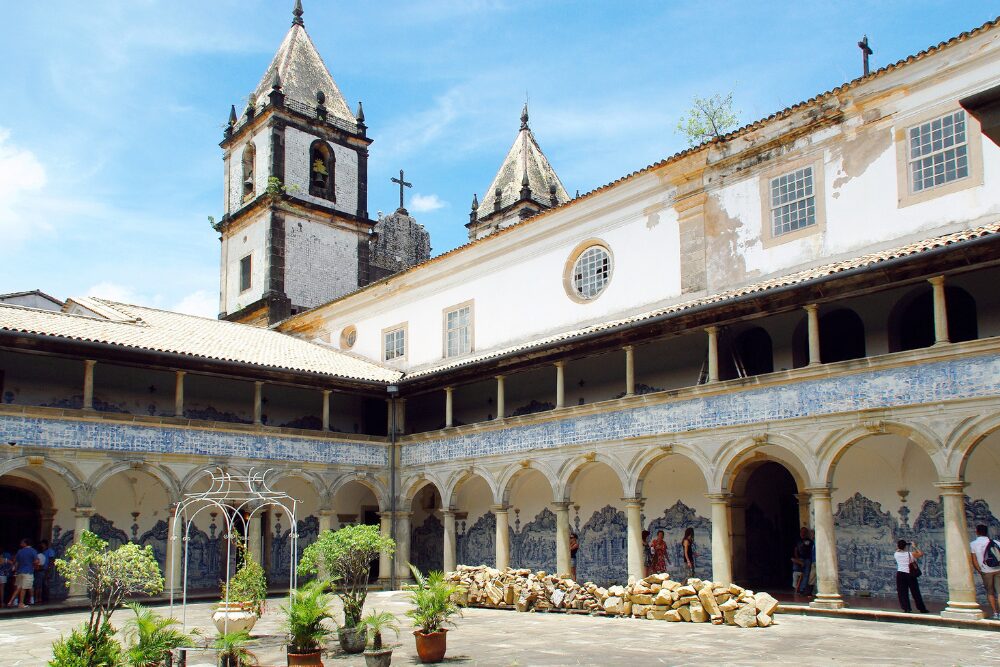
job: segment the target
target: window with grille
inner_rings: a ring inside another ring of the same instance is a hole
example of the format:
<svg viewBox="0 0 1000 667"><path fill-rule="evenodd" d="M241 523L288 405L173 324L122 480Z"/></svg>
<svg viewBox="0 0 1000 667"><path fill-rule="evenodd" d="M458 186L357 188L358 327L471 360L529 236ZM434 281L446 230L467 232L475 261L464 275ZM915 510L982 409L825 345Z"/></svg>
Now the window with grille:
<svg viewBox="0 0 1000 667"><path fill-rule="evenodd" d="M816 208L813 167L808 166L771 179L769 184L772 234L775 237L795 231L816 224Z"/></svg>
<svg viewBox="0 0 1000 667"><path fill-rule="evenodd" d="M599 295L605 288L610 278L611 268L611 258L609 252L602 246L591 246L580 255L573 266L572 283L574 289L578 296L584 299L592 299Z"/></svg>
<svg viewBox="0 0 1000 667"><path fill-rule="evenodd" d="M965 110L959 110L910 128L907 133L909 156L909 170L911 191L915 193L965 178L969 176L969 161Z"/></svg>
<svg viewBox="0 0 1000 667"><path fill-rule="evenodd" d="M445 317L446 333L446 357L452 357L472 352L472 307L467 305L448 312Z"/></svg>
<svg viewBox="0 0 1000 667"><path fill-rule="evenodd" d="M405 355L405 328L398 328L384 333L384 360L389 361L394 359L403 358Z"/></svg>
<svg viewBox="0 0 1000 667"><path fill-rule="evenodd" d="M240 260L240 291L242 292L250 289L252 284L252 257L249 255Z"/></svg>

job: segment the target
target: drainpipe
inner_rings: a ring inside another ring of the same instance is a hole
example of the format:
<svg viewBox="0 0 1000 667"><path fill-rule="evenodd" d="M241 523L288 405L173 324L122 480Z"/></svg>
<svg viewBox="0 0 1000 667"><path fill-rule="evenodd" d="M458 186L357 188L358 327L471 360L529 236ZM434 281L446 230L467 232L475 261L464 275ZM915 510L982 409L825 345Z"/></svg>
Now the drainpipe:
<svg viewBox="0 0 1000 667"><path fill-rule="evenodd" d="M390 529L391 537L395 545L397 535L397 472L396 468L397 448L396 438L397 428L396 400L399 390L398 385L388 385L387 390L390 397L390 434L389 469L390 512L391 516ZM397 583L396 565L394 561L390 569L390 590L396 590Z"/></svg>

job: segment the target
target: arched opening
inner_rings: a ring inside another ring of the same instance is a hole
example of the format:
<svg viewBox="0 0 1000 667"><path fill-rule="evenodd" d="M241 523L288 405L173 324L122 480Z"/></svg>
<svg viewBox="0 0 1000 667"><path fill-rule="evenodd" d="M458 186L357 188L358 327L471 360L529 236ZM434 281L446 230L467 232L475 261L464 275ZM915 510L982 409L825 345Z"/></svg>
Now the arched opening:
<svg viewBox="0 0 1000 667"><path fill-rule="evenodd" d="M41 525L41 518L42 504L38 496L30 491L5 484L0 479L0 507L3 507L4 520L0 522L0 550L14 553L21 539L28 538L34 545L42 538Z"/></svg>
<svg viewBox="0 0 1000 667"><path fill-rule="evenodd" d="M335 191L334 187L335 177L335 157L332 149L325 141L315 140L310 147L310 170L309 191L310 195L320 197L331 201L335 201Z"/></svg>
<svg viewBox="0 0 1000 667"><path fill-rule="evenodd" d="M919 288L902 299L891 311L888 324L890 352L902 351L929 347L935 343L933 304L933 291L931 286ZM949 340L954 343L978 339L978 323L975 299L965 290L959 287L946 285L945 294Z"/></svg>
<svg viewBox="0 0 1000 667"><path fill-rule="evenodd" d="M592 581L600 585L623 584L627 581L627 520L622 505L623 489L619 477L608 464L601 462L587 462L578 468L571 477L569 498L572 502L570 520L570 530L577 535L579 544L576 562L576 579L581 582Z"/></svg>
<svg viewBox="0 0 1000 667"><path fill-rule="evenodd" d="M411 503L411 523L410 562L422 572L443 569L443 547L444 529L441 514L442 503L440 493L434 484L428 483L417 492Z"/></svg>
<svg viewBox="0 0 1000 667"><path fill-rule="evenodd" d="M774 371L772 339L766 330L761 327L754 327L739 334L733 345L734 361L737 367L737 371L742 370L742 376L746 377L770 373Z"/></svg>
<svg viewBox="0 0 1000 667"><path fill-rule="evenodd" d="M453 507L456 512L456 560L458 564L495 566L495 549L496 517L491 508L493 496L488 483L480 475L472 475L460 483L454 495Z"/></svg>
<svg viewBox="0 0 1000 667"><path fill-rule="evenodd" d="M259 539L263 564L268 574L268 586L273 589L283 589L287 587L291 569L292 554L291 521L287 511L275 506L269 506L260 515L259 525L249 524L254 533L251 543L255 545ZM296 520L295 561L299 560L304 549L318 539L320 497L315 487L309 479L295 475L282 477L272 484L272 490L285 493L299 502L295 508Z"/></svg>
<svg viewBox="0 0 1000 667"><path fill-rule="evenodd" d="M333 502L337 522L333 528L337 528L355 524L370 525L380 525L380 510L378 500L375 493L365 483L358 481L350 481L339 488L334 495ZM369 582L376 582L379 577L379 559L375 558L371 562L369 568ZM391 574L386 572L383 578L388 578Z"/></svg>
<svg viewBox="0 0 1000 667"><path fill-rule="evenodd" d="M866 357L866 346L864 325L860 317L853 310L841 308L822 315L820 319L820 339L821 359L823 363L832 363Z"/></svg>
<svg viewBox="0 0 1000 667"><path fill-rule="evenodd" d="M787 590L790 586L792 571L791 554L799 538L800 524L800 510L797 483L790 471L781 463L771 459L747 464L740 473L734 486L735 495L732 507L733 531L733 558L734 576L741 584L756 590Z"/></svg>
<svg viewBox="0 0 1000 667"><path fill-rule="evenodd" d="M509 506L511 532L510 549L510 563L512 567L551 572L556 571L556 516L550 506L552 499L552 486L543 473L536 469L528 468L522 470L508 482L504 500Z"/></svg>
<svg viewBox="0 0 1000 667"><path fill-rule="evenodd" d="M254 144L250 140L247 144L242 154L242 193L244 202L250 199L255 195L255 155L256 153Z"/></svg>
<svg viewBox="0 0 1000 667"><path fill-rule="evenodd" d="M976 525L987 525L989 536L995 539L1000 538L1000 489L997 484L1000 474L1000 430L996 430L983 437L967 455L964 467L964 477L967 483L965 503L965 511L968 522L968 537L970 541L976 538ZM975 575L977 599L983 610L990 610L981 578Z"/></svg>

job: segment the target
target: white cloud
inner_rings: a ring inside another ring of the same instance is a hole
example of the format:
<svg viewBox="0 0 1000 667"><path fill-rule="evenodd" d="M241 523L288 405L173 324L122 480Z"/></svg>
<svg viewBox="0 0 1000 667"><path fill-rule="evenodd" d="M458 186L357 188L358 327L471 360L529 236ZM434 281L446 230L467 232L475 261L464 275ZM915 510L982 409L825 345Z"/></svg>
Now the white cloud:
<svg viewBox="0 0 1000 667"><path fill-rule="evenodd" d="M219 298L217 294L204 290L198 290L187 295L174 305L171 309L177 312L193 315L211 318L217 317L219 308Z"/></svg>
<svg viewBox="0 0 1000 667"><path fill-rule="evenodd" d="M10 131L0 127L0 231L5 243L23 241L39 230L45 231L51 228L46 221L34 219L26 211L26 205L47 182L46 170L34 153L10 142Z"/></svg>
<svg viewBox="0 0 1000 667"><path fill-rule="evenodd" d="M108 300L131 304L139 304L144 300L137 294L133 288L109 281L103 281L92 286L87 290L86 296L103 298Z"/></svg>
<svg viewBox="0 0 1000 667"><path fill-rule="evenodd" d="M425 195L419 194L414 194L408 206L409 210L417 213L434 211L446 207L447 203L441 200L436 194Z"/></svg>

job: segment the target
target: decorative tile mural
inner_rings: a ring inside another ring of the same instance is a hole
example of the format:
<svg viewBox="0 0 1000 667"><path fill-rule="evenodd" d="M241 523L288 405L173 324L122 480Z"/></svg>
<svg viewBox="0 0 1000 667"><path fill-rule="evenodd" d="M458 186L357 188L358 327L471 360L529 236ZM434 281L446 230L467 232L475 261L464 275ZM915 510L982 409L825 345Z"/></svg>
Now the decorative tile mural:
<svg viewBox="0 0 1000 667"><path fill-rule="evenodd" d="M577 580L581 582L591 581L602 586L618 583L623 585L627 580L627 520L624 512L608 505L594 512L578 533L579 547L577 554Z"/></svg>
<svg viewBox="0 0 1000 667"><path fill-rule="evenodd" d="M469 565L484 565L495 566L496 558L496 515L492 512L488 512L478 518L474 524L465 531L466 522L462 521L456 540L457 563ZM511 558L511 566L520 567L516 564L512 553Z"/></svg>
<svg viewBox="0 0 1000 667"><path fill-rule="evenodd" d="M684 563L682 540L685 531L689 526L694 529L695 576L705 579L710 579L712 574L712 556L711 541L712 535L711 520L697 514L695 510L678 500L673 506L665 510L662 515L651 520L647 516L645 525L650 532L650 540L655 539L657 531L663 530L670 562L667 567L667 571L678 579L686 578L686 569Z"/></svg>
<svg viewBox="0 0 1000 667"><path fill-rule="evenodd" d="M375 444L252 433L236 433L197 429L65 420L6 415L0 415L0 433L22 445L58 449L89 449L116 451L179 453L210 456L231 456L255 459L374 466L387 466L386 448Z"/></svg>
<svg viewBox="0 0 1000 667"><path fill-rule="evenodd" d="M473 433L465 433L407 445L402 450L403 465L416 465L467 458L523 452L564 446L727 426L770 422L799 417L993 395L1000 393L1000 355L990 355L810 380L776 387L749 389L713 396L676 401L548 422Z"/></svg>
<svg viewBox="0 0 1000 667"><path fill-rule="evenodd" d="M512 567L526 568L536 571L542 570L551 573L556 571L556 514L546 507L534 517L532 521L526 524L512 535L510 560Z"/></svg>
<svg viewBox="0 0 1000 667"><path fill-rule="evenodd" d="M274 533L271 539L270 554L270 566L267 573L268 587L288 586L291 563L291 528L283 528L281 521L277 519L274 526ZM298 537L296 547L296 563L300 560L303 552L306 547L315 542L319 534L319 522L318 517L311 515L297 521L297 529ZM299 576L299 581L303 582L303 577Z"/></svg>
<svg viewBox="0 0 1000 667"><path fill-rule="evenodd" d="M431 512L421 525L413 527L411 531L410 556L410 562L422 572L426 572L434 570L443 570L443 540L444 530L442 522L435 514Z"/></svg>

